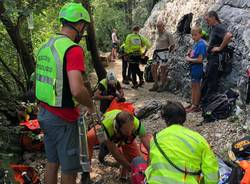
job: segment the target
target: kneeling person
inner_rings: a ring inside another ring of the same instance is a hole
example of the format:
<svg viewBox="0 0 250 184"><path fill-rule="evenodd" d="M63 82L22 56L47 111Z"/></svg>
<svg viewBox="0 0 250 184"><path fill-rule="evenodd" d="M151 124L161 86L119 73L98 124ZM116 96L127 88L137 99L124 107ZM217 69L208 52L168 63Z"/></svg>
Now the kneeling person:
<svg viewBox="0 0 250 184"><path fill-rule="evenodd" d="M124 92L119 81L116 78L115 73L114 73L110 71L107 74L106 79L101 80L99 84L98 89L95 93L95 97L100 100L100 111L103 113L105 113L108 108L113 100L116 98L117 100L121 102L125 101L124 94Z"/></svg>
<svg viewBox="0 0 250 184"><path fill-rule="evenodd" d="M204 183L208 184L216 184L219 182L218 169L218 163L206 140L198 133L189 129L184 127L183 124L186 120L186 113L184 107L180 103L174 102L169 102L163 106L161 114L167 125L167 128L154 135L154 139L150 143L150 155L149 153L150 163L146 171L147 184L164 184L162 183L170 184L174 183L196 184L200 183L201 174L203 175Z"/></svg>
<svg viewBox="0 0 250 184"><path fill-rule="evenodd" d="M146 135L146 130L142 123L135 117L131 114L127 112L119 110L113 110L104 114L104 119L101 124L101 127L96 125L96 129L103 127L104 132L102 132L106 135L107 139L103 141L106 146L111 153L114 157L123 167L122 172L123 177L127 172L127 171L131 170L131 163L132 159L136 157L141 155L140 151L135 140L138 135L140 139L145 147L149 149L148 139ZM89 149L90 158L92 157L94 144L95 145L99 143L94 127L87 134ZM121 151L119 151L118 147L121 147ZM122 155L121 153L122 150Z"/></svg>

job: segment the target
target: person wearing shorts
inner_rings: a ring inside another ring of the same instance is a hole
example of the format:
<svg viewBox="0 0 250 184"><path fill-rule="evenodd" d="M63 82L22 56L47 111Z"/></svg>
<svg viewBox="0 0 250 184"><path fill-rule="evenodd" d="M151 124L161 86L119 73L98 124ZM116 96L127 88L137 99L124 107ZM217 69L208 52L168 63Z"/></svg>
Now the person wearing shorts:
<svg viewBox="0 0 250 184"><path fill-rule="evenodd" d="M117 37L117 30L115 29L114 28L111 36L112 40L112 49L111 56L111 60L114 62L117 57L117 50L119 41Z"/></svg>
<svg viewBox="0 0 250 184"><path fill-rule="evenodd" d="M52 37L40 47L36 57L37 61L35 75L36 81L35 83L36 97L39 101L39 109L38 118L40 126L44 134L44 141L47 160L45 172L45 179L44 183L49 184L57 184L58 173L59 165L61 168L61 183L76 183L77 172L81 170L80 160L79 137L77 122L79 115L79 109L76 104L77 102L87 107L87 109L90 113L94 113L95 109L87 88L85 87L82 75L85 71L84 62L84 53L82 48L78 45L84 33L84 28L89 21L90 23L90 18L88 13L81 3L68 3L62 7L59 14L59 18L62 24L62 28L59 34L57 34Z"/></svg>
<svg viewBox="0 0 250 184"><path fill-rule="evenodd" d="M192 49L188 54L186 57L186 61L189 62L190 66L191 79L192 87L192 101L191 105L186 108L187 113L188 112L194 112L199 110L199 106L201 93L201 83L203 76L203 61L206 56L206 52L207 48L205 41L201 39L202 35L202 29L199 27L193 27L191 31L192 37L195 43Z"/></svg>
<svg viewBox="0 0 250 184"><path fill-rule="evenodd" d="M168 62L168 58L169 52L171 52L174 50L175 44L174 40L173 35L165 30L165 26L163 22L158 20L157 25L158 33L158 37L156 41L156 48L153 55L153 62L151 70L152 72L154 82L153 86L148 90L151 91L163 92L164 90L167 79L168 65L167 60ZM160 75L160 81L158 76L158 75Z"/></svg>

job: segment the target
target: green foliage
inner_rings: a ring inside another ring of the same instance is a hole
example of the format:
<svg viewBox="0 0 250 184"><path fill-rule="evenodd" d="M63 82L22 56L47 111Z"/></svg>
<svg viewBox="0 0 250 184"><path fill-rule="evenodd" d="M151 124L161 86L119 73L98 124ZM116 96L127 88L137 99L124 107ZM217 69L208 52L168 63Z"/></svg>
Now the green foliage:
<svg viewBox="0 0 250 184"><path fill-rule="evenodd" d="M99 48L103 51L110 51L112 43L111 40L112 29L115 28L117 29L117 34L122 43L129 32L130 32L131 28L127 19L129 15L126 9L128 5L128 0L93 0L92 7L93 5L94 22L95 24L97 41ZM130 1L134 4L130 6L133 8L132 13L132 24L135 25L143 26L146 20L150 13L148 10L148 6L152 3L150 0L145 0L139 1L133 0L135 1Z"/></svg>
<svg viewBox="0 0 250 184"><path fill-rule="evenodd" d="M94 0L92 4L94 8L94 20L96 31L97 42L102 51L107 51L111 49L111 45L112 45L111 39L112 29L115 28L119 31L117 33L118 35L120 40L123 41L126 35L129 31L127 27L126 15L125 14L124 9L117 7L117 4L127 2L123 0L104 0L100 1L98 0Z"/></svg>

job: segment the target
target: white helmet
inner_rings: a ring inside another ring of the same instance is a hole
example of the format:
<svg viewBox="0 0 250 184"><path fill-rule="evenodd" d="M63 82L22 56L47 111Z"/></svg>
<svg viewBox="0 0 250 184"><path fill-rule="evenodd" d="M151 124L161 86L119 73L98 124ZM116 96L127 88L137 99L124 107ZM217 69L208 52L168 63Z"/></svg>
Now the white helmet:
<svg viewBox="0 0 250 184"><path fill-rule="evenodd" d="M106 78L109 84L110 83L115 83L117 79L116 80L116 76L114 72L112 71L108 71L106 77Z"/></svg>

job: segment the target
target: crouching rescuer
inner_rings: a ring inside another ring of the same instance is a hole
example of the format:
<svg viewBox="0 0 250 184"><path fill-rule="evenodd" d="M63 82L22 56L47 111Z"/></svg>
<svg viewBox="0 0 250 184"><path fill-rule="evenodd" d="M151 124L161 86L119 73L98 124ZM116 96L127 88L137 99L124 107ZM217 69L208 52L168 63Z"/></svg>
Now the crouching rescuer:
<svg viewBox="0 0 250 184"><path fill-rule="evenodd" d="M39 111L38 118L40 126L44 133L44 140L46 156L48 161L46 165L45 178L45 184L57 184L57 173L60 165L62 173L61 177L62 183L76 183L77 172L81 170L79 150L79 135L77 123L79 116L79 110L77 106L77 103L81 104L87 107L90 113L94 113L95 109L87 89L84 85L82 74L85 72L84 61L84 55L83 50L78 44L82 37L86 24L91 21L87 10L79 3L68 3L62 7L59 14L59 18L62 24L62 28L59 34L56 34L41 46L37 54L36 77L36 97L39 101Z"/></svg>
<svg viewBox="0 0 250 184"><path fill-rule="evenodd" d="M215 156L206 140L198 133L184 127L183 124L186 120L186 113L184 108L179 102L168 102L162 109L161 114L168 127L155 134L150 143L149 165L146 171L146 178L148 184L193 184L203 183L208 184L216 184L219 182L218 163Z"/></svg>
<svg viewBox="0 0 250 184"><path fill-rule="evenodd" d="M95 93L95 99L96 97L99 101L100 99L100 111L104 114L114 99L118 101L119 102L124 102L125 100L124 96L124 92L119 81L118 81L114 72L108 70L106 78L102 80L99 82L97 91Z"/></svg>
<svg viewBox="0 0 250 184"><path fill-rule="evenodd" d="M149 149L149 142L147 137L145 128L141 122L135 117L131 114L125 111L117 110L113 110L104 114L104 118L100 125L97 125L89 131L87 135L89 147L90 158L92 157L94 145L104 143L115 159L122 165L121 174L121 179L125 179L128 173L131 169L131 161L136 157L142 155L135 139L138 136L146 148Z"/></svg>

